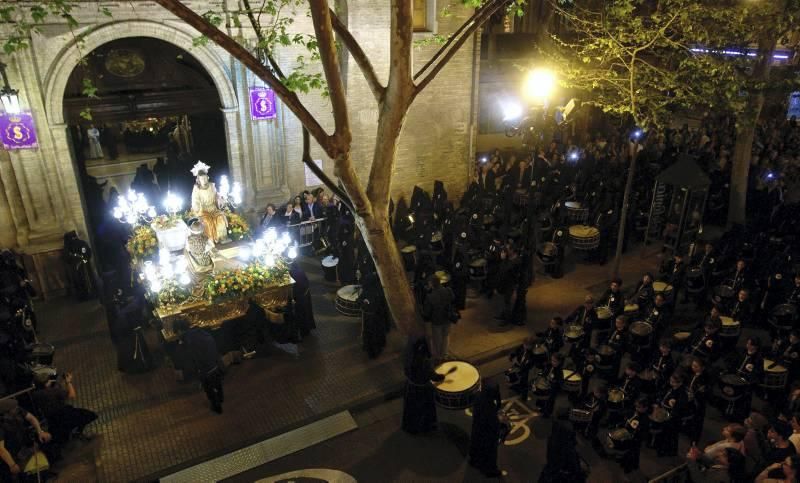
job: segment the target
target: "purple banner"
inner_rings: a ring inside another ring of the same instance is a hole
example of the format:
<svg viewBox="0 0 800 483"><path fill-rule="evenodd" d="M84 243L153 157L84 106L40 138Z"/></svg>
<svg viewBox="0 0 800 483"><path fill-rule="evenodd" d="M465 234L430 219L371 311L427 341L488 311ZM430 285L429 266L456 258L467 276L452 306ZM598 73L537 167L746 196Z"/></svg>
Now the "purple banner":
<svg viewBox="0 0 800 483"><path fill-rule="evenodd" d="M276 117L276 108L274 91L266 87L250 87L250 106L251 118L254 120L272 119Z"/></svg>
<svg viewBox="0 0 800 483"><path fill-rule="evenodd" d="M0 137L4 148L8 150L23 149L32 149L38 147L34 121L31 113L21 113L19 114L3 114L0 118Z"/></svg>

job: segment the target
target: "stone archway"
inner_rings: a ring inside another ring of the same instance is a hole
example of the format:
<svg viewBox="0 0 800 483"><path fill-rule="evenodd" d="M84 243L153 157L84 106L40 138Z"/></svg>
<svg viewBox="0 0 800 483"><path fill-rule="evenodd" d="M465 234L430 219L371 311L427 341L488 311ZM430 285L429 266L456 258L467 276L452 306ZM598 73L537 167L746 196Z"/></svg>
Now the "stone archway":
<svg viewBox="0 0 800 483"><path fill-rule="evenodd" d="M42 99L55 157L56 168L60 173L61 184L60 189L67 194L63 216L68 220L63 228L75 227L86 240L90 235L86 222L86 205L79 188L81 184L74 162L68 154L72 152L65 116L64 104L65 92L70 76L79 63L82 54L87 55L102 45L121 38L142 37L154 38L169 43L190 53L208 73L217 89L226 133L228 159L231 176L239 181L242 177L240 136L241 128L238 124L239 103L230 72L230 65L209 46L193 46L193 39L199 35L189 28L164 24L159 22L138 19L114 21L97 26L82 34L80 48L74 39L58 52L45 74L42 84Z"/></svg>
<svg viewBox="0 0 800 483"><path fill-rule="evenodd" d="M223 111L236 110L238 106L237 96L223 60L207 46L193 47L193 38L197 36L193 31L183 30L156 22L141 20L126 20L104 24L83 35L80 50L76 42L72 42L56 57L58 61L53 64L47 74L44 84L45 104L47 116L50 125L63 125L65 120L63 108L64 94L70 75L80 60L82 51L85 55L104 44L117 39L132 37L151 37L170 43L191 53L210 75L218 91ZM238 152L238 148L229 149L229 153Z"/></svg>

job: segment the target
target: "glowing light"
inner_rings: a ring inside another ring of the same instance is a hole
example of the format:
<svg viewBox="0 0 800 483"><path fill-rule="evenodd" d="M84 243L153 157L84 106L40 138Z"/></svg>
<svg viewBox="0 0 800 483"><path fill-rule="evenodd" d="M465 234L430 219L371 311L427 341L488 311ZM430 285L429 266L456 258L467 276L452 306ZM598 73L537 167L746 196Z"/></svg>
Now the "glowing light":
<svg viewBox="0 0 800 483"><path fill-rule="evenodd" d="M159 250L159 262L162 266L170 264L171 259L171 255L168 249L164 248L163 248Z"/></svg>
<svg viewBox="0 0 800 483"><path fill-rule="evenodd" d="M242 200L242 191L241 186L239 182L234 182L233 187L231 193L231 197L234 204L237 205L241 204Z"/></svg>
<svg viewBox="0 0 800 483"><path fill-rule="evenodd" d="M162 288L162 284L160 280L156 279L155 279L150 282L150 288L152 292L160 292Z"/></svg>
<svg viewBox="0 0 800 483"><path fill-rule="evenodd" d="M287 254L290 259L295 259L298 255L297 247L295 246L291 246L288 251L288 254Z"/></svg>
<svg viewBox="0 0 800 483"><path fill-rule="evenodd" d="M264 236L264 240L265 240L267 244L271 244L275 242L277 240L278 236L277 237L277 232L274 227L270 227L266 232Z"/></svg>
<svg viewBox="0 0 800 483"><path fill-rule="evenodd" d="M518 102L508 101L501 101L500 106L503 116L503 121L511 121L519 119L522 117L524 111L522 106Z"/></svg>
<svg viewBox="0 0 800 483"><path fill-rule="evenodd" d="M265 256L264 260L264 264L269 268L274 267L274 266L276 262L275 256L271 253L269 253Z"/></svg>
<svg viewBox="0 0 800 483"><path fill-rule="evenodd" d="M241 246L239 249L238 256L241 260L246 261L250 259L251 255L251 251L249 247L245 246Z"/></svg>
<svg viewBox="0 0 800 483"><path fill-rule="evenodd" d="M182 207L183 203L182 199L170 191L168 191L167 195L164 200L163 204L165 208L169 212L173 214L179 211Z"/></svg>
<svg viewBox="0 0 800 483"><path fill-rule="evenodd" d="M179 279L179 283L183 285L188 285L191 281L191 279L188 273L184 273L180 275Z"/></svg>
<svg viewBox="0 0 800 483"><path fill-rule="evenodd" d="M230 192L230 187L227 176L226 175L222 175L220 179L220 185L218 190L218 194L223 197L226 198Z"/></svg>
<svg viewBox="0 0 800 483"><path fill-rule="evenodd" d="M524 83L524 93L529 99L540 102L547 100L554 90L556 81L555 76L552 71L545 69L536 69L529 72Z"/></svg>

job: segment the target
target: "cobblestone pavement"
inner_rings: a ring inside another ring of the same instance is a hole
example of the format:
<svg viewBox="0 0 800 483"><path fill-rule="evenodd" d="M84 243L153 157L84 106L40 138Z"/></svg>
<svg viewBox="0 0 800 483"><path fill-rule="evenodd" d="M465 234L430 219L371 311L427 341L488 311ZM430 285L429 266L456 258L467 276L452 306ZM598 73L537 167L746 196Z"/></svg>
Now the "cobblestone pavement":
<svg viewBox="0 0 800 483"><path fill-rule="evenodd" d="M360 347L360 319L340 316L333 308L336 286L323 280L317 262L305 262L311 283L318 329L298 346L271 346L268 352L229 370L225 383L226 393L225 414L211 414L204 396L196 384L176 382L172 369L164 363L154 330L146 335L160 366L147 374L129 375L116 371L116 358L102 309L95 301L79 304L63 299L37 304L43 339L57 346L55 363L60 370L74 372L79 395L78 404L99 412L100 418L91 428L97 436L89 445L69 450L58 469L61 481L91 481L116 482L148 479L283 432L343 408L379 398L402 387L403 377L399 356L405 339L396 331L391 332L385 353L370 361ZM471 360L486 358L516 343L533 331L542 329L552 315L566 312L579 304L587 290L598 295L606 286L608 267L581 264L568 266L566 277L556 280L540 275L528 295L528 326L501 329L492 316L500 312L502 300L470 297L466 311L452 333L451 352L454 357ZM637 251L623 261L622 276L631 282L656 262L653 257L642 259Z"/></svg>

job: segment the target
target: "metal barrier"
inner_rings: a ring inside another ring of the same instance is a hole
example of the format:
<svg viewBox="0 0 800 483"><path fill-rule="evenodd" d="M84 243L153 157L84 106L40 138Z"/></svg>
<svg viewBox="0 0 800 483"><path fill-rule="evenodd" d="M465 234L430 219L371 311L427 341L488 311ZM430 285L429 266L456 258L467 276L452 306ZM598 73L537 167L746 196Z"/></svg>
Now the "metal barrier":
<svg viewBox="0 0 800 483"><path fill-rule="evenodd" d="M324 233L323 224L326 220L325 218L320 218L318 219L305 221L297 224L287 226L287 230L292 237L297 240L297 246L300 248L311 246L316 246L318 241L320 240Z"/></svg>
<svg viewBox="0 0 800 483"><path fill-rule="evenodd" d="M689 470L687 464L684 463L656 477L649 480L648 483L684 483L689 481Z"/></svg>

